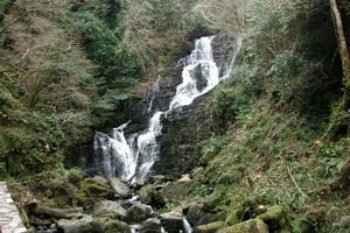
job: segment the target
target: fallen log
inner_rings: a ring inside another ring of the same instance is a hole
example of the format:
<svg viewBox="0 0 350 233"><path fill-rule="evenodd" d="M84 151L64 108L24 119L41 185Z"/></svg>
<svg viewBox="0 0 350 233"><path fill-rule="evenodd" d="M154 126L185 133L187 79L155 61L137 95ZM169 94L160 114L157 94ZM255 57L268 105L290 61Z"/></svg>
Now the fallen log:
<svg viewBox="0 0 350 233"><path fill-rule="evenodd" d="M54 208L35 203L34 203L29 206L29 212L35 215L44 215L50 217L62 219L81 218L83 215L83 208L80 207L76 208L64 209Z"/></svg>

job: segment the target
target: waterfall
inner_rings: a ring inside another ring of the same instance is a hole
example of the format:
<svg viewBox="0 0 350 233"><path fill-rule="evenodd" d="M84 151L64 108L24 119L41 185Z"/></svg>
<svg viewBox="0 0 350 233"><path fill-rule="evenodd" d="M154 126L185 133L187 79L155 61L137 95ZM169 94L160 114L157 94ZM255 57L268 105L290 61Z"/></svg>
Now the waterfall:
<svg viewBox="0 0 350 233"><path fill-rule="evenodd" d="M166 118L168 113L174 109L183 106L190 105L194 99L205 94L211 90L223 80L229 78L234 61L239 51L241 43L240 39L237 40L237 48L229 66L227 67L223 76L219 78L219 69L214 61L211 42L214 37L203 37L195 41L195 48L190 55L182 60L184 67L182 73L182 83L177 86L175 95L171 101L168 110L164 112L156 111L149 121L148 128L141 132L130 136L126 140L123 130L127 126L129 122L114 129L111 136L100 132L96 132L94 141L95 159L100 162L96 164L101 168L107 178L118 176L125 180L130 180L136 177L145 177L151 170L154 163L158 160L159 152L159 146L156 139L161 135L161 117ZM153 88L153 92L148 107L148 112L152 111L155 92L159 92L159 82L160 78L158 78Z"/></svg>
<svg viewBox="0 0 350 233"><path fill-rule="evenodd" d="M193 230L190 224L186 218L184 216L183 220L183 224L184 230L185 233L192 233L193 231Z"/></svg>

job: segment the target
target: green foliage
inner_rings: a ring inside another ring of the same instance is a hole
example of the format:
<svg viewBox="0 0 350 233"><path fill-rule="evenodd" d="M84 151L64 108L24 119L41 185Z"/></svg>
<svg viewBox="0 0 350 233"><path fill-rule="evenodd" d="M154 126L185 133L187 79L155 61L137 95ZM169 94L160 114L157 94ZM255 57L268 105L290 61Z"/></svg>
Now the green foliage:
<svg viewBox="0 0 350 233"><path fill-rule="evenodd" d="M169 212L176 208L178 206L177 204L168 202L169 203L164 204L166 205L160 209L159 208L159 213L161 214Z"/></svg>
<svg viewBox="0 0 350 233"><path fill-rule="evenodd" d="M222 140L222 139L214 137L212 138L210 138L206 144L206 145L202 150L203 158L202 156L202 161L204 162L208 162L224 148L224 144Z"/></svg>
<svg viewBox="0 0 350 233"><path fill-rule="evenodd" d="M189 198L200 197L204 197L208 195L209 194L209 190L207 186L203 184L197 184L193 186L190 191L188 195L186 196Z"/></svg>
<svg viewBox="0 0 350 233"><path fill-rule="evenodd" d="M28 174L41 172L47 169L51 169L62 163L63 159L63 147L64 135L59 124L58 120L55 116L47 117L46 115L36 111L24 112L26 113L17 112L8 119L6 123L12 122L16 122L16 125L12 125L2 126L2 135L0 138L2 146L0 152L1 159L6 162L7 167L6 168L9 173L14 176L22 176Z"/></svg>
<svg viewBox="0 0 350 233"><path fill-rule="evenodd" d="M96 70L95 77L97 81L98 93L94 98L93 111L100 122L103 124L111 120L111 116L115 115L116 109L121 110L123 103L129 99L131 87L136 83L136 80L141 74L140 68L136 60L135 55L131 53L126 45L118 39L106 23L91 12L87 11L81 11L74 14L74 18L75 22L73 23L75 30L82 35L83 43L89 58L93 60L98 66ZM111 11L119 9L118 1L108 1L108 4L118 4L112 6Z"/></svg>
<svg viewBox="0 0 350 233"><path fill-rule="evenodd" d="M310 96L314 95L320 91L316 89L320 82L319 77L315 76L317 66L304 59L303 57L299 56L291 51L285 51L278 55L271 63L271 67L266 75L272 77L271 92L277 92L279 97L282 102L288 102L293 98L301 102L305 101Z"/></svg>
<svg viewBox="0 0 350 233"><path fill-rule="evenodd" d="M105 21L109 28L114 29L122 19L125 13L126 9L126 5L125 0L104 0L101 2L105 4L105 9L101 10L100 11L100 17Z"/></svg>

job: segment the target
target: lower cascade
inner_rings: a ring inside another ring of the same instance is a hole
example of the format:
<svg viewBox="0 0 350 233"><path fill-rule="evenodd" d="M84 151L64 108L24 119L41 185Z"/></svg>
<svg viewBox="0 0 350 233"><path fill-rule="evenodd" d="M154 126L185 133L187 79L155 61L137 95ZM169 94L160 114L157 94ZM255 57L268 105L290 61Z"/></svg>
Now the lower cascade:
<svg viewBox="0 0 350 233"><path fill-rule="evenodd" d="M214 37L203 37L195 41L195 47L191 54L181 61L184 65L182 73L182 83L176 87L176 93L170 103L167 111L155 111L149 121L148 128L140 132L130 135L126 138L123 130L128 126L129 122L113 129L111 133L107 134L100 132L96 132L94 140L95 164L103 173L106 178L119 177L126 181L132 181L140 177L146 177L150 172L154 164L159 158L159 146L156 139L161 135L162 127L161 121L176 108L184 106L191 105L194 99L207 93L221 82L229 77L231 72L234 61L240 49L241 40L237 38L237 48L228 66L224 67L224 71L220 77L219 67L214 61L211 43ZM155 84L158 88L159 77ZM147 106L149 111L153 106ZM150 101L150 105L154 102Z"/></svg>

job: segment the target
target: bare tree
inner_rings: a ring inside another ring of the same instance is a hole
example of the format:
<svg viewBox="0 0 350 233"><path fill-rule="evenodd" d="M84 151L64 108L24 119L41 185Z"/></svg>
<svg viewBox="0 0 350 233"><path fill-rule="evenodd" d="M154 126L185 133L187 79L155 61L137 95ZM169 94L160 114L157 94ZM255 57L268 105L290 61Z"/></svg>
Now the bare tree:
<svg viewBox="0 0 350 233"><path fill-rule="evenodd" d="M336 30L339 49L340 56L341 56L343 72L343 82L347 92L349 96L350 92L350 57L344 33L343 25L340 12L338 7L337 4L336 0L329 0Z"/></svg>

